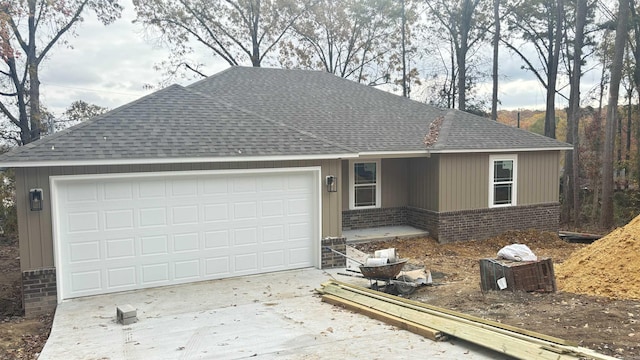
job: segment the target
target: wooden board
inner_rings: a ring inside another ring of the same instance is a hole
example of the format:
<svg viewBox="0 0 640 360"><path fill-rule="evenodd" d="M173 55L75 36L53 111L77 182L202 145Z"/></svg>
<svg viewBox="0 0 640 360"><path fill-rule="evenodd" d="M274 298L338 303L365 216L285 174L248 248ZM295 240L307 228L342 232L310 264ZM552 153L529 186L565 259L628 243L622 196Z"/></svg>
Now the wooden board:
<svg viewBox="0 0 640 360"><path fill-rule="evenodd" d="M521 329L517 332L509 330L503 326L497 327L482 319L469 316L444 309L437 308L424 304L336 281L332 281L324 284L320 292L331 297L332 303L346 304L364 313L369 312L377 314L383 313L393 316L395 321L402 323L415 324L436 330L508 355L521 359L574 359L585 358L613 360L615 358L600 354L589 349L579 347L560 344L561 340L554 342L527 335L528 331Z"/></svg>
<svg viewBox="0 0 640 360"><path fill-rule="evenodd" d="M385 323L411 332L417 334L435 341L442 341L447 339L446 335L438 331L420 324L405 320L401 318L368 307L364 307L355 302L349 301L336 296L326 294L322 296L322 301L356 312L366 315L371 318L385 322Z"/></svg>

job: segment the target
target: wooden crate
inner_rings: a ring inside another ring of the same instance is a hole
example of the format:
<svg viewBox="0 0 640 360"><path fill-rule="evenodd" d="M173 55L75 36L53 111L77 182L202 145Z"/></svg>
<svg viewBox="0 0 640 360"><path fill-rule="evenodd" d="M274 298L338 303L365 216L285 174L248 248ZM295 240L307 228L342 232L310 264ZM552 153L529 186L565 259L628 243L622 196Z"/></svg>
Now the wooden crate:
<svg viewBox="0 0 640 360"><path fill-rule="evenodd" d="M495 290L502 290L499 284L499 280L503 277L502 284L506 281L506 287L504 290L514 291L541 292L554 292L557 290L552 260L549 258L545 258L532 262L519 262L500 259L480 259L480 265L481 287L482 291Z"/></svg>

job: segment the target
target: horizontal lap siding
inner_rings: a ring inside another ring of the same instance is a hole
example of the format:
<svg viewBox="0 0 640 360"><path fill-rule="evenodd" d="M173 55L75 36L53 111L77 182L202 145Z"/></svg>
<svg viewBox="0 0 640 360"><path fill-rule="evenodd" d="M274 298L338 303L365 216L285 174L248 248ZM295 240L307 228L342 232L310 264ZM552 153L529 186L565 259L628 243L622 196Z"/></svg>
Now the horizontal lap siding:
<svg viewBox="0 0 640 360"><path fill-rule="evenodd" d="M60 175L102 174L149 172L208 170L226 170L289 167L300 167L321 166L321 186L326 175L342 176L342 168L340 160L324 160L310 161L274 161L258 163L254 162L221 163L169 164L147 165L88 166L25 168L16 168L16 191L20 245L21 267L22 271L35 269L54 267L53 252L51 204L49 182L49 177ZM328 193L324 185L321 189L322 213L322 237L340 236L342 232L341 212L343 187L338 186L338 193ZM44 208L39 212L29 211L28 192L30 188L43 188Z"/></svg>

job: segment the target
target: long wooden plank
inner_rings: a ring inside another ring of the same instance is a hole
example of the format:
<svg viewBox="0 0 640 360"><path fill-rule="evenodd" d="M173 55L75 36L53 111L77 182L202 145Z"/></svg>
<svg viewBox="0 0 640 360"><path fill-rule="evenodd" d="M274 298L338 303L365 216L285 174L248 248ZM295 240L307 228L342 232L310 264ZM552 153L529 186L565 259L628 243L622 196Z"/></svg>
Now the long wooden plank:
<svg viewBox="0 0 640 360"><path fill-rule="evenodd" d="M529 338L521 334L511 333L503 329L497 329L484 324L475 323L465 319L461 319L445 314L438 314L399 302L394 303L391 299L385 299L382 293L374 294L356 292L360 289L348 289L332 284L326 284L323 289L324 292L359 304L379 311L386 312L395 316L418 323L505 354L522 359L574 359L584 357L611 360L616 359L595 352L589 349L561 345L534 338Z"/></svg>
<svg viewBox="0 0 640 360"><path fill-rule="evenodd" d="M570 353L594 359L604 359L611 360L616 358L604 355L587 348L568 345L563 345L559 344L555 341L548 341L539 338L547 335L528 331L515 327L508 326L503 324L487 321L483 319L449 310L402 298L357 286L335 281L341 287L351 291L360 293L392 303L398 304L436 315L440 315L445 317L450 316L451 319L457 320L468 324L486 328L512 336L531 341L536 342L549 350L565 354ZM530 333L538 335L533 337L526 335L526 333ZM461 318L450 314L462 314ZM496 327L489 325L492 323L501 325ZM439 313L438 309L444 310L445 313ZM509 328L520 330L512 332ZM477 323L471 320L482 320ZM548 337L554 340L558 338Z"/></svg>
<svg viewBox="0 0 640 360"><path fill-rule="evenodd" d="M384 312L373 309L374 308L365 307L359 304L333 295L326 294L322 296L322 301L356 312L366 315L372 318L422 336L430 339L434 341L441 341L446 340L446 335L441 332L420 324L397 317Z"/></svg>
<svg viewBox="0 0 640 360"><path fill-rule="evenodd" d="M331 280L321 285L333 284L350 289L362 293L370 294L377 298L384 298L398 304L398 302L423 309L433 311L439 314L445 314L475 322L527 336L536 338L557 344L569 346L578 346L577 342L563 339L532 331L485 319L471 315L447 309L416 301L388 294L335 280Z"/></svg>

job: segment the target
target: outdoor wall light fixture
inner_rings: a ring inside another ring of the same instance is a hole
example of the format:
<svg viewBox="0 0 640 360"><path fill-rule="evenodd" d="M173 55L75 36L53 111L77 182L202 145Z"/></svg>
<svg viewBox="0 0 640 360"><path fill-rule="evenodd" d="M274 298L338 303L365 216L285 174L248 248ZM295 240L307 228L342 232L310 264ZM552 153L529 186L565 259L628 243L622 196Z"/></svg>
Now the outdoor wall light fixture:
<svg viewBox="0 0 640 360"><path fill-rule="evenodd" d="M326 180L327 192L337 192L337 177L332 175L328 175L330 176L326 176Z"/></svg>
<svg viewBox="0 0 640 360"><path fill-rule="evenodd" d="M33 211L41 211L43 208L43 190L39 188L29 189L29 196L30 210Z"/></svg>

